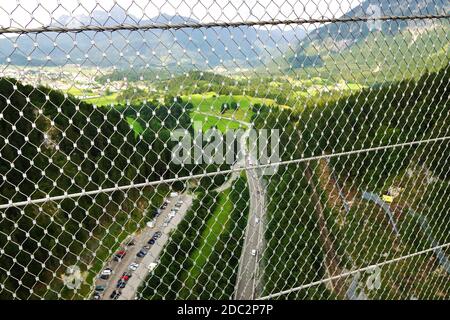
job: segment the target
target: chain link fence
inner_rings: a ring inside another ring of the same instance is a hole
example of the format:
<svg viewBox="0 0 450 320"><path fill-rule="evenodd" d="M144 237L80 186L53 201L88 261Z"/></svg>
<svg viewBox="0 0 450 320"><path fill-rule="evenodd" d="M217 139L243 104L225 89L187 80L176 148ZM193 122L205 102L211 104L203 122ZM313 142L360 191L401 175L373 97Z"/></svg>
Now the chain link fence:
<svg viewBox="0 0 450 320"><path fill-rule="evenodd" d="M92 1L76 0L66 1L37 0L0 3L0 298L5 299L450 299L450 206L449 4L443 0L354 1L318 0L142 1L138 0Z"/></svg>

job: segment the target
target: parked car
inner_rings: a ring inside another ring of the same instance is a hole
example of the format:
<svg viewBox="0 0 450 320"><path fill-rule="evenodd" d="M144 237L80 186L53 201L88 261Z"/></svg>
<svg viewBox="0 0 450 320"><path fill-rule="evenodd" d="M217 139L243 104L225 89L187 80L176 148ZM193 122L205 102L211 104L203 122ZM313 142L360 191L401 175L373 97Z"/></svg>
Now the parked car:
<svg viewBox="0 0 450 320"><path fill-rule="evenodd" d="M147 268L149 271L150 272L154 270L156 267L157 265L158 264L153 262L151 263L147 266Z"/></svg>
<svg viewBox="0 0 450 320"><path fill-rule="evenodd" d="M111 293L110 298L116 300L120 297L121 293L119 290L115 290Z"/></svg>
<svg viewBox="0 0 450 320"><path fill-rule="evenodd" d="M101 298L101 297L100 293L96 292L95 291L92 297L92 300L100 300Z"/></svg>
<svg viewBox="0 0 450 320"><path fill-rule="evenodd" d="M161 231L156 231L154 234L154 236L157 236L158 238L161 237L162 233Z"/></svg>
<svg viewBox="0 0 450 320"><path fill-rule="evenodd" d="M164 208L162 207L166 208L170 202L169 200L165 200L162 205L161 208Z"/></svg>
<svg viewBox="0 0 450 320"><path fill-rule="evenodd" d="M172 219L174 217L169 215L164 221L163 226L163 227L167 227Z"/></svg>
<svg viewBox="0 0 450 320"><path fill-rule="evenodd" d="M161 208L157 208L152 211L152 216L154 217L158 217L160 213L161 213L163 208L159 209Z"/></svg>
<svg viewBox="0 0 450 320"><path fill-rule="evenodd" d="M122 279L126 279L124 278L127 277L127 280L132 277L132 273L127 271L122 274Z"/></svg>
<svg viewBox="0 0 450 320"><path fill-rule="evenodd" d="M114 257L115 262L116 261L120 261L122 259L126 256L126 252L125 250L121 250L117 252L116 253Z"/></svg>
<svg viewBox="0 0 450 320"><path fill-rule="evenodd" d="M128 268L128 269L133 271L137 270L137 269L139 266L139 264L135 262L134 262L130 264Z"/></svg>
<svg viewBox="0 0 450 320"><path fill-rule="evenodd" d="M251 255L254 256L258 255L257 254L257 250L256 249L252 249L251 251Z"/></svg>
<svg viewBox="0 0 450 320"><path fill-rule="evenodd" d="M178 195L178 193L176 192L171 192L170 195L171 198L177 197Z"/></svg>
<svg viewBox="0 0 450 320"><path fill-rule="evenodd" d="M148 252L147 249L143 248L137 253L137 257L141 258L145 256Z"/></svg>
<svg viewBox="0 0 450 320"><path fill-rule="evenodd" d="M116 287L121 289L125 288L125 287L127 283L127 282L121 279L120 279L117 284Z"/></svg>
<svg viewBox="0 0 450 320"><path fill-rule="evenodd" d="M157 239L161 236L156 233L154 233L152 237L152 238L156 240Z"/></svg>
<svg viewBox="0 0 450 320"><path fill-rule="evenodd" d="M155 244L156 241L152 238L147 242L150 246L151 245Z"/></svg>
<svg viewBox="0 0 450 320"><path fill-rule="evenodd" d="M112 273L112 269L108 268L107 268L103 270L100 276L100 278L106 280L110 278L108 277L110 277Z"/></svg>
<svg viewBox="0 0 450 320"><path fill-rule="evenodd" d="M95 292L100 293L104 292L106 288L106 286L101 285L97 285L95 288Z"/></svg>

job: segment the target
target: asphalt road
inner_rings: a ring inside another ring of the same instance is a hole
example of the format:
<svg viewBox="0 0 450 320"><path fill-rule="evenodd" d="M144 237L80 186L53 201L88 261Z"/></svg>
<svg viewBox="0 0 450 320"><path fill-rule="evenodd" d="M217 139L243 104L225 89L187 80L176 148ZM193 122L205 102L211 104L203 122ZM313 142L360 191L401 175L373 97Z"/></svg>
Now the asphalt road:
<svg viewBox="0 0 450 320"><path fill-rule="evenodd" d="M238 272L235 290L235 299L245 300L254 299L258 296L260 288L262 284L260 270L260 258L264 248L264 226L266 214L265 195L265 188L262 182L261 169L247 169L246 172L250 198L250 205L249 212L245 234L245 239L239 263ZM241 146L245 147L243 158L239 162L235 164L235 167L241 167L243 163L245 167L253 166L258 162L255 158L251 157L246 140L250 132L248 130L241 138ZM197 111L201 114L237 122L250 129L252 125L251 123L235 119L210 114ZM228 181L223 185L216 189L219 193L231 186L232 181L238 177L240 173L235 171ZM252 250L256 250L256 255L252 255Z"/></svg>
<svg viewBox="0 0 450 320"><path fill-rule="evenodd" d="M243 248L240 259L236 286L235 295L235 299L244 300L255 299L258 295L261 284L260 263L261 254L264 247L264 235L265 207L265 189L262 182L262 179L258 172L258 169L246 169L250 198L250 206ZM251 166L248 158L246 158L246 166ZM256 250L256 255L252 255L252 250Z"/></svg>
<svg viewBox="0 0 450 320"><path fill-rule="evenodd" d="M170 211L178 199L172 199L168 207L158 217L153 228L146 227L140 234L135 236L135 245L127 249L127 255L120 263L111 261L109 265L114 271L113 276L107 281L98 279L97 284L107 285L107 289L103 295L102 299L109 299L110 294L114 291L117 282L133 261L139 263L139 268L133 274L125 288L121 290L120 300L135 299L137 290L150 271L147 267L152 263L157 263L159 255L169 238L168 234L178 225L192 202L192 196L183 195L184 204L168 226L164 228L162 224ZM261 284L260 263L260 258L264 248L265 201L265 188L263 184L260 169L246 169L247 179L250 197L250 205L244 243L240 259L235 294L235 299L254 299L258 297ZM156 231L162 231L162 235L152 247L144 258L137 258L136 254L147 242ZM245 156L245 160L236 165L244 163L246 167L256 165L256 159ZM223 117L224 119L232 120L251 128L251 123ZM220 191L231 186L231 182L219 188ZM222 117L199 112L206 115L221 118ZM252 255L252 250L256 250L256 255ZM244 142L243 146L248 147ZM248 154L248 150L244 151Z"/></svg>
<svg viewBox="0 0 450 320"><path fill-rule="evenodd" d="M129 280L125 288L121 289L121 295L118 300L124 300L135 299L138 288L145 279L150 271L148 267L153 263L158 263L158 259L161 252L170 237L170 232L177 227L179 223L183 218L192 203L192 195L183 194L173 198L169 198L170 202L166 209L164 209L156 219L153 227L147 226L134 236L134 245L130 246L122 245L122 248L126 248L127 254L119 263L111 259L106 267L112 268L113 273L108 280L103 280L98 277L96 281L96 285L105 285L106 289L102 296L102 300L110 300L110 295L116 288L116 284L124 272L128 271L129 265L134 262L139 263L138 269L132 272L132 276ZM147 242L157 231L161 231L162 234L155 244L151 245L146 256L139 259L136 255L143 246L148 245ZM164 222L171 210L175 205L178 200L183 200L183 204L167 226L163 226Z"/></svg>

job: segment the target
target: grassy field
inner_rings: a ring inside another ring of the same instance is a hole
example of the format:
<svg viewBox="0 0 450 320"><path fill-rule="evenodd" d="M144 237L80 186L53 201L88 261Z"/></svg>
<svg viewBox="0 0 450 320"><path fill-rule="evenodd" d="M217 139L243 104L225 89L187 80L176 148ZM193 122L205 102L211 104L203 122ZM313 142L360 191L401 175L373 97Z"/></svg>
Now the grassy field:
<svg viewBox="0 0 450 320"><path fill-rule="evenodd" d="M105 96L93 98L83 99L83 101L99 106L106 106L114 104L118 104L119 102L117 101L118 93L112 93L112 94Z"/></svg>
<svg viewBox="0 0 450 320"><path fill-rule="evenodd" d="M207 221L206 228L200 236L202 240L201 244L194 252L191 257L191 258L194 263L187 273L187 277L184 283L187 290L193 287L205 264L207 263L212 252L217 243L222 232L227 229L231 211L233 210L233 204L230 198L230 189L227 190L219 194L218 204L211 218Z"/></svg>
<svg viewBox="0 0 450 320"><path fill-rule="evenodd" d="M258 98L242 95L235 95L231 96L225 95L219 95L214 92L207 92L207 93L187 95L181 97L184 101L192 103L194 107L191 111L191 116L194 121L199 121L203 122L203 131L215 126L221 131L224 132L228 129L236 129L240 128L245 129L246 127L242 124L234 120L242 121L249 122L253 113L252 106L256 104L276 105L275 101L271 99ZM235 103L239 104L237 110L228 110L221 114L221 108L224 103L228 104ZM233 120L228 120L219 118L220 117L228 118ZM198 112L207 113L207 115Z"/></svg>
<svg viewBox="0 0 450 320"><path fill-rule="evenodd" d="M88 90L84 90L74 87L72 87L66 91L69 94L75 96L88 96L95 95L92 91Z"/></svg>
<svg viewBox="0 0 450 320"><path fill-rule="evenodd" d="M192 120L196 122L201 122L202 127L203 131L205 131L213 127L215 127L223 133L230 129L246 129L246 126L244 126L238 122L217 117L213 115L209 116L209 115L200 114L195 112L191 112L190 116L191 116Z"/></svg>
<svg viewBox="0 0 450 320"><path fill-rule="evenodd" d="M233 183L232 187L218 194L214 193L213 205L206 208L209 212L205 220L201 220L201 227L194 227L197 232L193 230L189 232L197 240L191 239L190 246L191 250L186 251L180 256L184 261L182 270L178 276L183 285L179 287L172 287L178 298L185 299L201 298L230 299L234 290L240 252L242 247L248 212L248 191L245 177L243 175ZM159 287L155 298L165 289ZM157 283L159 283L160 279L154 279ZM196 241L195 247L191 244ZM174 249L179 250L178 246Z"/></svg>

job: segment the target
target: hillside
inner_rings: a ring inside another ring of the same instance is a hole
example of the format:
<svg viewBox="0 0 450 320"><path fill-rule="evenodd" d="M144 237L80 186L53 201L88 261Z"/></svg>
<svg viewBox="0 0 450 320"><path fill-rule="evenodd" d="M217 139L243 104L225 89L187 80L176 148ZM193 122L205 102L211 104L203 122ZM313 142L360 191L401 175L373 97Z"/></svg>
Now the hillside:
<svg viewBox="0 0 450 320"><path fill-rule="evenodd" d="M390 81L418 77L423 73L436 71L448 64L449 50L448 41L445 41L450 27L447 19L439 20L397 20L339 23L326 24L310 32L306 38L299 42L296 51L289 53L284 65L286 70L291 70L300 76L320 76L338 81L342 79L365 84L371 84L389 79ZM400 16L413 15L440 14L448 12L448 6L446 1L416 0L404 0L398 5L392 6L389 1L373 1L367 0L344 15L345 18L352 17Z"/></svg>
<svg viewBox="0 0 450 320"><path fill-rule="evenodd" d="M172 177L175 172L185 175L184 170L170 163L171 150L175 142L170 141L170 131L177 127L190 128L190 117L181 111L184 106L172 102L170 107L150 105L115 109L99 108L47 88L25 86L12 79L0 79L0 173L3 178L0 183L0 204L61 195L112 187ZM159 206L163 196L168 192L168 185L159 185L159 188L149 187L66 199L62 201L2 209L0 221L0 246L4 250L0 264L1 270L9 270L9 276L2 272L0 278L2 298L11 298L13 293L20 298L57 298L59 293L65 298L83 298L91 288L87 285L74 292L63 287L60 277L68 266L75 264L87 275L88 284L121 242L148 221L147 214L152 207ZM136 122L146 121L145 130L136 134ZM183 188L181 183L173 185L174 188Z"/></svg>
<svg viewBox="0 0 450 320"><path fill-rule="evenodd" d="M280 166L276 174L266 178L269 194L266 240L268 244L264 254L264 295L291 288L293 282L298 286L352 270L426 249L449 241L449 217L446 211L446 201L434 201L433 199L448 199L450 182L448 172L449 140L439 142L331 158ZM425 74L417 80L390 83L376 88L367 88L334 102L324 100L296 114L286 110L275 111L263 108L255 119L257 127L284 128L280 144L284 160L440 137L449 136L449 67L435 73ZM361 294L368 299L410 299L414 297L430 299L448 297L450 290L447 270L437 254L432 252L381 267L380 285L375 288L364 285L371 276L371 271L310 287L281 297L294 299L340 298L353 299ZM366 191L381 196L391 190L401 190L389 206L397 229L393 229L387 216L380 206L367 199ZM449 253L447 249L441 253L448 257Z"/></svg>

